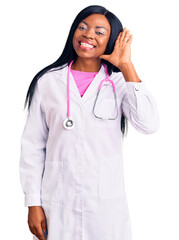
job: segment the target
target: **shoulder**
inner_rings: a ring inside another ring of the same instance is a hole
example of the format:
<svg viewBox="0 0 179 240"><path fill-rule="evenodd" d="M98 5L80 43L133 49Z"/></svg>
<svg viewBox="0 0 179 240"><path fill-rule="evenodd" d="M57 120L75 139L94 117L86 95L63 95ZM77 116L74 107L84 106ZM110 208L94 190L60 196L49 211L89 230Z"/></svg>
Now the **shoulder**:
<svg viewBox="0 0 179 240"><path fill-rule="evenodd" d="M67 70L67 64L64 64L64 65L54 68L51 69L45 73L38 79L38 83L39 87L44 87L42 86L48 85L53 82L57 80L61 79L62 76L64 76L64 74Z"/></svg>
<svg viewBox="0 0 179 240"><path fill-rule="evenodd" d="M125 85L125 83L126 83L124 78L122 72L112 72L112 73L109 77L113 82L114 80L114 83L118 85L118 84L121 85Z"/></svg>

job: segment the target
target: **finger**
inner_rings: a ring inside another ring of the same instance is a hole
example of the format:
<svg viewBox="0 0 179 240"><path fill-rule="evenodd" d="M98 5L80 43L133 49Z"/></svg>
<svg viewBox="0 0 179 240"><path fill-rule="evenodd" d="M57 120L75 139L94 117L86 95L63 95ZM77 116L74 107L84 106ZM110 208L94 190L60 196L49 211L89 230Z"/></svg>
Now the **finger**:
<svg viewBox="0 0 179 240"><path fill-rule="evenodd" d="M127 29L125 28L124 27L123 31L120 32L117 37L116 40L118 40L121 38L122 34L124 34L125 33ZM118 41L116 41L116 42L117 42Z"/></svg>
<svg viewBox="0 0 179 240"><path fill-rule="evenodd" d="M36 228L36 230L37 236L39 240L45 240L44 236L41 225L38 225Z"/></svg>
<svg viewBox="0 0 179 240"><path fill-rule="evenodd" d="M124 27L122 32L125 33L123 32L127 31L127 29L128 28Z"/></svg>
<svg viewBox="0 0 179 240"><path fill-rule="evenodd" d="M115 40L119 40L121 37L122 33L121 31L118 35L117 39Z"/></svg>
<svg viewBox="0 0 179 240"><path fill-rule="evenodd" d="M132 33L129 37L128 41L126 42L129 44L131 44L133 38Z"/></svg>
<svg viewBox="0 0 179 240"><path fill-rule="evenodd" d="M29 227L30 230L32 234L38 238L38 234L35 227L31 228L33 227Z"/></svg>
<svg viewBox="0 0 179 240"><path fill-rule="evenodd" d="M121 31L118 35L118 37L117 37L115 42L114 49L115 50L119 48L121 40L120 42L122 34L122 33Z"/></svg>
<svg viewBox="0 0 179 240"><path fill-rule="evenodd" d="M127 42L129 38L129 36L130 30L127 30L123 39L124 42Z"/></svg>
<svg viewBox="0 0 179 240"><path fill-rule="evenodd" d="M36 235L36 229L34 227L30 226L29 227L29 228L32 234Z"/></svg>
<svg viewBox="0 0 179 240"><path fill-rule="evenodd" d="M126 26L121 33L121 35L120 40L123 41L125 34L127 30Z"/></svg>

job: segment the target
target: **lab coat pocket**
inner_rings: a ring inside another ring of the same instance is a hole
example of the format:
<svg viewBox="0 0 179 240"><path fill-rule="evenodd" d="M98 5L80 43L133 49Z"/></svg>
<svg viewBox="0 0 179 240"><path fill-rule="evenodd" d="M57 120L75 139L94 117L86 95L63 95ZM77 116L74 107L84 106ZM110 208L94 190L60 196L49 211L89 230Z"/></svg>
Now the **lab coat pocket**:
<svg viewBox="0 0 179 240"><path fill-rule="evenodd" d="M119 198L123 192L123 179L122 168L120 162L121 161L117 158L101 158L100 161L99 181L99 197L103 199L112 199Z"/></svg>
<svg viewBox="0 0 179 240"><path fill-rule="evenodd" d="M118 105L116 108L115 99L107 98L103 98L105 99L101 99L98 103L97 101L94 111L95 116L96 114L95 124L97 128L115 128L120 126L119 113L119 109ZM107 118L115 118L114 120L110 120ZM97 117L101 117L103 118L101 119L97 118Z"/></svg>
<svg viewBox="0 0 179 240"><path fill-rule="evenodd" d="M78 164L74 161L75 157L74 155L69 155L63 158L63 177L62 181L63 187L63 193L62 204L63 208L69 209L72 210L78 210L78 208L76 208L76 197L77 199L76 193L76 189L78 189L78 185L80 185L80 169L78 173ZM80 156L79 158L78 157L80 163Z"/></svg>
<svg viewBox="0 0 179 240"><path fill-rule="evenodd" d="M47 202L53 202L61 200L62 196L62 178L63 166L63 162L61 161L46 161L45 164L45 168L42 180L42 201Z"/></svg>

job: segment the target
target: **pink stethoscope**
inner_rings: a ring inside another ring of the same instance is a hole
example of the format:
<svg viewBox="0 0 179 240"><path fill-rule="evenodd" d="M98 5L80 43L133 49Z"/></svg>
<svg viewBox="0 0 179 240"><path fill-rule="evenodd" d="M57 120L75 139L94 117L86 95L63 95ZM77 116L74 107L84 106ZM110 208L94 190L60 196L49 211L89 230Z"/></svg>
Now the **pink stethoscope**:
<svg viewBox="0 0 179 240"><path fill-rule="evenodd" d="M117 118L118 114L118 112L116 92L115 86L113 81L109 79L109 76L106 65L102 63L103 67L104 66L106 73L106 78L101 81L99 86L98 89L96 97L93 108L93 113L95 117L99 119L110 120L115 120ZM107 84L103 84L104 81L109 81L111 83L113 90L115 102L116 112L117 112L115 117L113 118L108 118L100 117L95 114L95 108L98 97L102 86L106 85L108 86ZM63 124L64 128L69 130L73 128L75 124L73 120L70 117L70 95L69 82L69 78L71 67L72 64L74 60L72 60L69 65L68 69L67 80L67 117L63 122Z"/></svg>

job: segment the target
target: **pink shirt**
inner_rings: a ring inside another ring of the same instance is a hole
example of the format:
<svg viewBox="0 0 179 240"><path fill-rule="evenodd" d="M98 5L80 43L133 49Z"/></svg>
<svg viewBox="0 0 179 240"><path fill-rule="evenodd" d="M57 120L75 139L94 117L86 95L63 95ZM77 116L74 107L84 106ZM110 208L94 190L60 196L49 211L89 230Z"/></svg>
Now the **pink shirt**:
<svg viewBox="0 0 179 240"><path fill-rule="evenodd" d="M71 69L71 72L73 76L80 93L81 97L82 97L84 93L94 78L98 72L86 72L74 70Z"/></svg>

